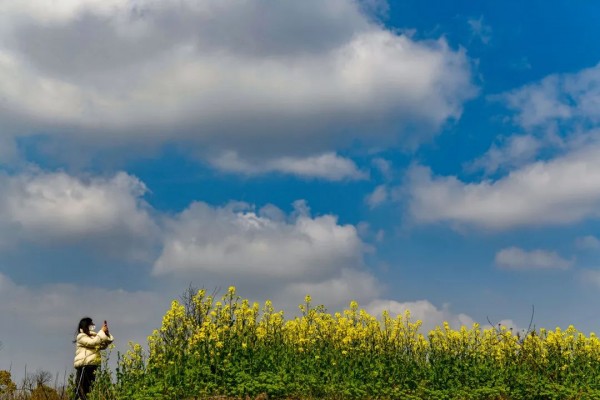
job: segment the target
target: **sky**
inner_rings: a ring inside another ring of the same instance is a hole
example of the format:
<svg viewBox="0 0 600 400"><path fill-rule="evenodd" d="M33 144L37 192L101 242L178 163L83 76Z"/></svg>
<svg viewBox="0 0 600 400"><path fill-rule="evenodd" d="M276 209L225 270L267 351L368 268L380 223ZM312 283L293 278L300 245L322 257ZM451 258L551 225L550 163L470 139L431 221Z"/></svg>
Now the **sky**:
<svg viewBox="0 0 600 400"><path fill-rule="evenodd" d="M453 326L498 323L519 330L535 327L574 326L585 333L598 332L600 289L600 45L600 3L594 2L541 1L327 0L4 0L0 4L0 322L0 369L10 369L15 376L40 369L64 375L72 371L74 333L80 317L91 316L98 326L107 319L120 352L132 341L143 344L172 302L191 286L221 293L234 284L240 296L262 303L268 299L292 317L306 294L333 312L355 300L371 313L411 311L414 319L422 319L424 332L448 320Z"/></svg>

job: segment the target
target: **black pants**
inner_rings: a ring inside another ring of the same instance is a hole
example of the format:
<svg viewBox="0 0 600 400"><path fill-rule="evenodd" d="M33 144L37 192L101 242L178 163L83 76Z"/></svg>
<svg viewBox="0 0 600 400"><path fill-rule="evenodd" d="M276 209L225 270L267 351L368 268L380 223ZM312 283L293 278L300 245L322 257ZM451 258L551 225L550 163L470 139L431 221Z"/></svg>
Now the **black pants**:
<svg viewBox="0 0 600 400"><path fill-rule="evenodd" d="M75 400L79 399L83 400L87 400L87 395L90 391L95 379L95 373L98 366L94 365L87 365L89 366L76 367L76 378L75 385L76 391Z"/></svg>

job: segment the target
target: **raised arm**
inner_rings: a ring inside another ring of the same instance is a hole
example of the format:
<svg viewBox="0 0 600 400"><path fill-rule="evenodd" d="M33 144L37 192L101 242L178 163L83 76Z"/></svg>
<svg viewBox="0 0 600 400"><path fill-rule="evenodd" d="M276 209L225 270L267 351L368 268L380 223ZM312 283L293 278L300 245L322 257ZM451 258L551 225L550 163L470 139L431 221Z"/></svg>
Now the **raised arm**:
<svg viewBox="0 0 600 400"><path fill-rule="evenodd" d="M89 348L96 348L103 345L103 344L110 343L115 339L110 334L108 335L101 329L96 336L90 336L83 334L78 335L77 342L81 346Z"/></svg>

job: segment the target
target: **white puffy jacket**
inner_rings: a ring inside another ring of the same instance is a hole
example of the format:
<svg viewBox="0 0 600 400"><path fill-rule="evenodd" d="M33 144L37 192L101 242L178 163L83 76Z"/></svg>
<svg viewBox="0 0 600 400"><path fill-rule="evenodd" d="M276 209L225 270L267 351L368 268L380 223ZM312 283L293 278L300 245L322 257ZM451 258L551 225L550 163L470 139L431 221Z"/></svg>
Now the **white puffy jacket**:
<svg viewBox="0 0 600 400"><path fill-rule="evenodd" d="M97 333L91 331L89 336L81 331L77 336L76 341L76 354L74 360L74 367L79 367L89 365L101 365L101 359L100 350L106 349L111 342L115 341L112 335L107 335L102 329Z"/></svg>

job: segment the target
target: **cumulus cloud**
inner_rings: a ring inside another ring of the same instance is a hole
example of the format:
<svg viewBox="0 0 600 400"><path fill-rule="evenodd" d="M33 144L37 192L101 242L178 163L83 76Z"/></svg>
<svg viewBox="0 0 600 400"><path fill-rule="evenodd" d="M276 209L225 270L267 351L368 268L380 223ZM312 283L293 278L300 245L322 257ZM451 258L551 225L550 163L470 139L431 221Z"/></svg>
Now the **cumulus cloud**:
<svg viewBox="0 0 600 400"><path fill-rule="evenodd" d="M517 247L511 247L500 250L495 257L495 263L499 268L517 270L538 269L567 269L573 266L574 260L563 259L557 252L539 249L527 251Z"/></svg>
<svg viewBox="0 0 600 400"><path fill-rule="evenodd" d="M3 135L26 135L42 131L60 147L63 142L98 146L109 143L113 146L134 142L146 146L174 141L193 145L206 158L217 150L238 152L241 156L257 155L306 157L327 152L350 136L367 140L417 143L433 135L440 124L460 116L463 102L474 95L469 65L465 52L452 50L445 41L420 42L388 30L371 20L358 2L350 0L281 1L273 4L258 0L244 2L207 0L197 1L136 1L126 0L67 2L4 0L0 14L0 92L2 116L14 128L4 128Z"/></svg>
<svg viewBox="0 0 600 400"><path fill-rule="evenodd" d="M485 174L489 175L498 171L509 170L516 167L520 167L534 160L540 150L544 144L537 138L532 135L514 135L507 138L502 138L498 144L493 144L485 154L468 165L468 170L483 170Z"/></svg>
<svg viewBox="0 0 600 400"><path fill-rule="evenodd" d="M367 196L365 200L369 207L374 208L380 205L389 199L389 192L388 188L384 185L378 185L372 193Z"/></svg>
<svg viewBox="0 0 600 400"><path fill-rule="evenodd" d="M424 223L441 222L495 229L507 229L520 226L535 225L572 224L587 219L597 218L600 212L600 194L597 189L600 181L600 143L598 106L600 102L600 64L573 74L554 74L534 83L494 97L502 101L516 113L515 120L525 132L501 138L484 155L467 165L467 171L483 170L487 178L479 181L461 181L457 176L435 177L429 170L419 167L413 168L409 174L409 182L410 212L416 221ZM501 173L497 179L490 179L489 175Z"/></svg>
<svg viewBox="0 0 600 400"><path fill-rule="evenodd" d="M502 100L517 113L516 121L526 129L546 126L553 123L580 121L586 121L594 123L600 122L600 64L573 74L553 74L536 83L522 87L499 96L497 98Z"/></svg>
<svg viewBox="0 0 600 400"><path fill-rule="evenodd" d="M137 251L145 252L136 243L143 247L155 238L158 229L152 217L150 208L141 198L147 190L144 184L135 177L122 172L108 178L78 178L62 172L49 172L33 171L14 175L0 174L0 185L3 189L0 193L0 243L7 245L20 241L48 244L78 243L89 241L104 251L120 250L120 255L141 256Z"/></svg>
<svg viewBox="0 0 600 400"><path fill-rule="evenodd" d="M252 162L241 159L236 152L229 151L222 154L220 156L210 160L211 164L220 170L248 175L257 175L272 172L286 173L304 178L317 178L334 181L347 180L356 180L365 179L368 175L364 172L359 170L354 162L347 158L341 157L334 153L325 153L317 156L301 157L292 157L288 156L269 160L256 160Z"/></svg>
<svg viewBox="0 0 600 400"><path fill-rule="evenodd" d="M301 300L308 294L311 295L314 304L323 304L330 310L340 310L348 306L350 302L354 300L359 302L368 301L382 294L382 286L373 275L367 272L354 269L343 268L339 273L329 278L318 282L295 282L287 285L281 295L283 304L290 301L285 299L290 298Z"/></svg>
<svg viewBox="0 0 600 400"><path fill-rule="evenodd" d="M477 182L464 182L453 176L439 177L433 175L428 168L417 166L412 168L408 174L406 192L409 198L409 212L416 222L421 223L447 222L492 229L508 229L521 226L571 224L587 218L597 218L600 213L600 148L597 144L572 151L550 160L531 163L512 171L507 175L495 180L488 179Z"/></svg>
<svg viewBox="0 0 600 400"><path fill-rule="evenodd" d="M167 223L162 253L154 265L154 275L179 274L197 276L205 274L224 277L235 275L244 277L248 280L285 280L300 279L314 281L330 278L344 268L356 268L362 266L365 245L361 240L355 227L351 225L340 225L334 215L310 216L303 201L295 204L296 211L292 216L285 216L272 205L266 212L256 212L246 204L234 204L224 207L215 208L204 203L196 202Z"/></svg>
<svg viewBox="0 0 600 400"><path fill-rule="evenodd" d="M389 312L391 316L400 315L404 315L405 311L409 309L411 316L411 321L422 320L422 325L421 332L425 334L438 326L442 326L444 322L448 322L455 329L463 326L471 327L475 321L469 316L465 314L451 312L449 304L444 304L441 308L437 307L428 300L422 300L407 302L400 302L393 300L387 300L379 299L371 302L365 307L367 311L375 315L380 315L385 310Z"/></svg>
<svg viewBox="0 0 600 400"><path fill-rule="evenodd" d="M384 178L388 180L391 179L392 175L392 166L391 162L385 159L380 157L377 157L372 160L372 164L381 174Z"/></svg>
<svg viewBox="0 0 600 400"><path fill-rule="evenodd" d="M600 135L597 128L600 121L598 106L600 102L600 92L598 88L600 81L600 65L571 74L556 74L550 75L539 81L499 95L491 96L491 99L502 101L515 114L514 121L525 131L511 136L499 138L484 155L467 166L471 170L482 170L488 174L520 167L534 160L537 156L559 155L591 145L597 145Z"/></svg>

